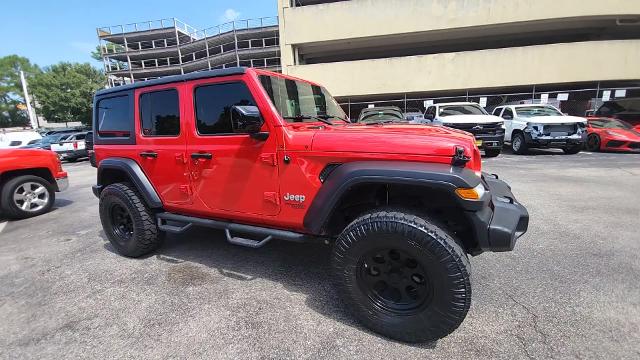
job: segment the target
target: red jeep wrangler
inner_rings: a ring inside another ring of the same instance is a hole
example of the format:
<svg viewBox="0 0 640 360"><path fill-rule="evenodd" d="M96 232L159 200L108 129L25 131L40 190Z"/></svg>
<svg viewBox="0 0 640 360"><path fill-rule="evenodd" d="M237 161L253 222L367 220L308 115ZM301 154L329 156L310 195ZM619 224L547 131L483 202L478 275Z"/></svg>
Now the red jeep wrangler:
<svg viewBox="0 0 640 360"><path fill-rule="evenodd" d="M0 214L15 219L20 219L39 215L48 212L55 202L55 192L65 190L68 186L67 173L63 171L61 163L56 154L48 150L30 149L0 149Z"/></svg>
<svg viewBox="0 0 640 360"><path fill-rule="evenodd" d="M480 154L471 134L442 127L405 124L350 124L339 106L324 88L311 82L256 69L234 68L169 77L101 90L95 96L94 150L98 166L97 185L92 189L100 201L100 216L104 230L115 249L124 256L137 257L157 249L165 232L182 233L193 225L225 230L227 242L256 249L275 239L299 242L333 243L332 269L338 292L360 321L375 331L398 340L415 342L444 337L459 326L469 309L471 297L469 254L512 250L516 241L528 228L528 212L514 198L509 186L494 175L482 174Z"/></svg>

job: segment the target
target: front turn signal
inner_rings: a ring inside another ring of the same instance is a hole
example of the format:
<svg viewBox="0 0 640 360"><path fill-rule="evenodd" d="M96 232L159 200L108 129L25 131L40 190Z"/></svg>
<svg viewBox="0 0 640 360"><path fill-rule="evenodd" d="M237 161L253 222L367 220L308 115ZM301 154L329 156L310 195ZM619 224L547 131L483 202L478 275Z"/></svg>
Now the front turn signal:
<svg viewBox="0 0 640 360"><path fill-rule="evenodd" d="M481 182L479 185L473 188L457 188L454 192L461 198L467 200L477 200L481 198L484 194L485 190L483 185Z"/></svg>

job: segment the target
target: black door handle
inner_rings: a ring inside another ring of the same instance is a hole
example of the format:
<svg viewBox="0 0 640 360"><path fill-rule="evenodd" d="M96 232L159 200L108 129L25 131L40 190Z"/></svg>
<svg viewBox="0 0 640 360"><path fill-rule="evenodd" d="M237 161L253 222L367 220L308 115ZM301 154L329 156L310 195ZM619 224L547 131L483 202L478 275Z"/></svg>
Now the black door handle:
<svg viewBox="0 0 640 360"><path fill-rule="evenodd" d="M213 155L210 153L192 153L191 156L192 159L207 159L209 160L213 158Z"/></svg>
<svg viewBox="0 0 640 360"><path fill-rule="evenodd" d="M155 152L151 151L145 151L138 154L142 157L151 158L157 158L158 156L159 155Z"/></svg>

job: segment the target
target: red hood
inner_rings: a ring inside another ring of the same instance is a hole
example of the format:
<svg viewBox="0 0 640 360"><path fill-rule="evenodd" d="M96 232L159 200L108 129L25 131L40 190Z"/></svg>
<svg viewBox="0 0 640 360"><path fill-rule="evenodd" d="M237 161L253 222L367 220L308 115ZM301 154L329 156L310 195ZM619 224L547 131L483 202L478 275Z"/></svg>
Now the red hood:
<svg viewBox="0 0 640 360"><path fill-rule="evenodd" d="M446 156L453 156L455 146L464 146L466 154L472 154L475 146L472 135L461 131L439 126L433 126L402 124L370 125L353 124L344 126L328 126L321 130L316 132L312 142L312 151L325 151L385 153Z"/></svg>

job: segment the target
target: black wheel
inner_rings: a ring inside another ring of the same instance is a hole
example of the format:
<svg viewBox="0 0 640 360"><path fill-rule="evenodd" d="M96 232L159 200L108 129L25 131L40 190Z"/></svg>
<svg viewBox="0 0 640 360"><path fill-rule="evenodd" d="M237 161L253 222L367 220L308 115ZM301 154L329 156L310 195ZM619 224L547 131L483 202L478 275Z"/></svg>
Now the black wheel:
<svg viewBox="0 0 640 360"><path fill-rule="evenodd" d="M600 137L596 134L589 134L586 144L586 149L593 152L600 151L601 141Z"/></svg>
<svg viewBox="0 0 640 360"><path fill-rule="evenodd" d="M360 322L374 331L391 338L408 342L420 342L442 338L456 329L463 321L469 309L471 300L470 265L464 251L448 233L427 219L404 213L380 211L362 216L348 225L339 237L334 247L332 262L332 270L338 292Z"/></svg>
<svg viewBox="0 0 640 360"><path fill-rule="evenodd" d="M489 157L488 158L492 157L496 157L501 153L501 149L497 148L499 149L486 149L484 150L485 154L485 157Z"/></svg>
<svg viewBox="0 0 640 360"><path fill-rule="evenodd" d="M0 199L2 211L7 216L14 219L21 219L35 216L43 214L49 211L55 202L55 190L52 184L47 180L37 176L29 175L24 175L13 178L7 181L2 188Z"/></svg>
<svg viewBox="0 0 640 360"><path fill-rule="evenodd" d="M161 245L163 236L157 227L155 220L155 216L146 206L135 189L127 183L116 183L108 186L101 192L99 206L100 217L103 228L111 244L122 255L130 257L138 257L149 253L155 250Z"/></svg>
<svg viewBox="0 0 640 360"><path fill-rule="evenodd" d="M582 144L578 145L577 145L561 149L563 150L565 154L576 154L580 152L582 150L583 146Z"/></svg>
<svg viewBox="0 0 640 360"><path fill-rule="evenodd" d="M525 138L523 134L518 132L518 133L513 134L511 141L511 145L513 153L518 154L526 154L528 150L528 146L527 146Z"/></svg>

